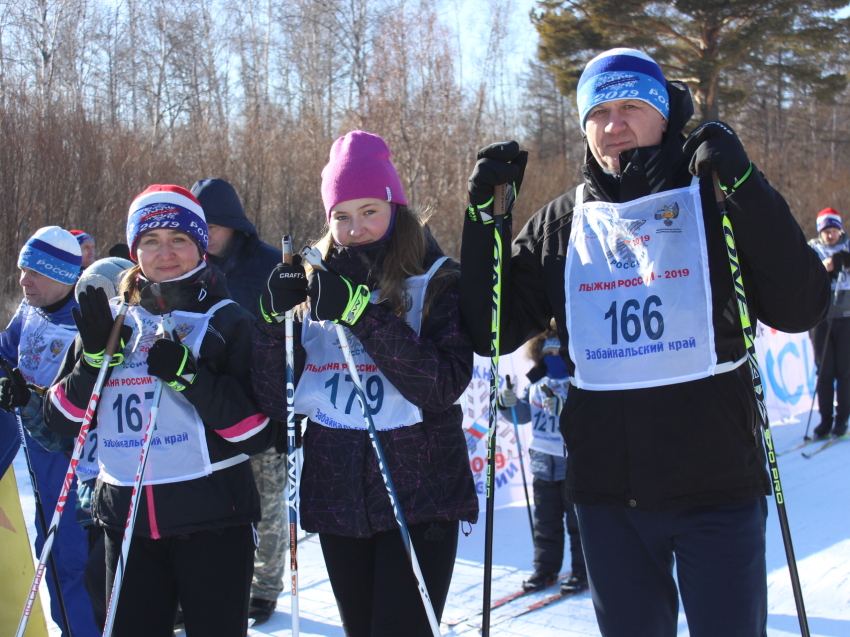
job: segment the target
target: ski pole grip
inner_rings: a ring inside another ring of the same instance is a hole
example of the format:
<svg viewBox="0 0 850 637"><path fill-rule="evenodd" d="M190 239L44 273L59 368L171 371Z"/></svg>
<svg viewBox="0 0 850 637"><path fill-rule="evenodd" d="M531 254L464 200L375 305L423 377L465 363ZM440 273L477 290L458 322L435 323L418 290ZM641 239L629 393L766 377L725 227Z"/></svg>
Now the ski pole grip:
<svg viewBox="0 0 850 637"><path fill-rule="evenodd" d="M107 341L105 349L105 355L112 356L116 351L120 338L121 330L124 324L126 313L128 308L127 293L125 292L118 312L116 316Z"/></svg>
<svg viewBox="0 0 850 637"><path fill-rule="evenodd" d="M512 383L510 375L506 375L505 377L506 385L507 389L512 390L513 388L513 383Z"/></svg>
<svg viewBox="0 0 850 637"><path fill-rule="evenodd" d="M282 259L284 264L291 265L293 256L292 251L292 240L290 235L284 235L282 242Z"/></svg>
<svg viewBox="0 0 850 637"><path fill-rule="evenodd" d="M506 199L507 197L507 185L498 185L494 187L494 193L493 212L494 216L500 217L505 215L507 211L506 209L507 205Z"/></svg>
<svg viewBox="0 0 850 637"><path fill-rule="evenodd" d="M315 247L310 248L305 246L301 253L302 258L314 269L328 271L329 269L323 261L321 256L321 252Z"/></svg>
<svg viewBox="0 0 850 637"><path fill-rule="evenodd" d="M719 203L724 203L726 199L726 195L720 186L718 177L716 171L712 171L712 177L716 200Z"/></svg>

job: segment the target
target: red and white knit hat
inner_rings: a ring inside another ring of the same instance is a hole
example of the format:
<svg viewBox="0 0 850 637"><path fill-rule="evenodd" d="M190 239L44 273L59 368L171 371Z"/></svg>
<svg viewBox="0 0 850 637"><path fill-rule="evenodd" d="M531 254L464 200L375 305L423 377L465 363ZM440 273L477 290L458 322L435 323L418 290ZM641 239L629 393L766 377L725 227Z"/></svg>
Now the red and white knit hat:
<svg viewBox="0 0 850 637"><path fill-rule="evenodd" d="M130 206L127 225L127 242L130 247L131 257L136 260L135 252L137 240L147 231L160 228L180 230L192 237L206 255L208 243L208 228L202 207L196 198L187 190L179 186L156 184L149 187L137 196Z"/></svg>
<svg viewBox="0 0 850 637"><path fill-rule="evenodd" d="M841 217L840 213L831 207L827 207L819 212L817 216L817 232L819 233L829 227L834 227L840 230L843 230Z"/></svg>

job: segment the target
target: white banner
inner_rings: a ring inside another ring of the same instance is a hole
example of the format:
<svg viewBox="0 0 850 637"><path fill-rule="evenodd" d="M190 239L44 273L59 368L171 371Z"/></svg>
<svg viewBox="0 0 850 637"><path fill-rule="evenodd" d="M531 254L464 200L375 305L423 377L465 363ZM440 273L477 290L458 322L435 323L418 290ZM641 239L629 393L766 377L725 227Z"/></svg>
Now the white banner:
<svg viewBox="0 0 850 637"><path fill-rule="evenodd" d="M766 391L766 402L771 423L775 423L810 409L816 378L812 345L807 333L791 334L780 332L759 324L756 341L756 349ZM482 512L486 506L487 437L489 414L490 359L476 355L472 380L464 396L464 417L463 426L466 436L469 457ZM518 446L513 423L500 414L497 424L495 498L496 508L524 501ZM510 375L517 394L521 397L528 382L526 376L532 362L525 357L525 347L512 354L499 358L499 390L505 387L505 376ZM531 499L531 476L527 451L531 433L530 423L518 427L527 482Z"/></svg>
<svg viewBox="0 0 850 637"><path fill-rule="evenodd" d="M756 349L766 391L766 403L771 424L810 410L815 389L816 377L812 344L807 333L788 334L759 324L757 332Z"/></svg>
<svg viewBox="0 0 850 637"><path fill-rule="evenodd" d="M487 435L489 424L490 359L476 355L472 380L464 395L464 427L468 448L468 452L481 511L486 508L487 444ZM516 502L524 502L524 497L518 447L513 422L500 414L497 423L495 497L495 506L500 507ZM499 357L499 391L505 387L505 376L510 376L515 392L521 397L528 382L526 376L532 362L525 357L525 347L512 354ZM531 424L518 426L530 498L531 494L531 478L527 448Z"/></svg>

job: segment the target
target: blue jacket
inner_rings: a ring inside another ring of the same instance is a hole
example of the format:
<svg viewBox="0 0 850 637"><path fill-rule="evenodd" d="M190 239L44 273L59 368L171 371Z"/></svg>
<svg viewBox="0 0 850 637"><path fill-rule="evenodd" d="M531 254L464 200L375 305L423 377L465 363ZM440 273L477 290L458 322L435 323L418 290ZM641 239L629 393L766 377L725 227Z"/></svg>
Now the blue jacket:
<svg viewBox="0 0 850 637"><path fill-rule="evenodd" d="M4 474L6 469L17 453L20 444L20 440L14 415L0 410L0 478ZM22 300L5 331L0 334L0 355L14 367L18 364L19 347L23 318L23 312L28 306L25 300ZM52 323L62 325L73 325L72 308L78 306L76 299L72 296L68 303L55 312L49 314L37 309L42 316ZM22 409L25 425L31 425L36 428L43 427L43 414L40 409L31 409L29 404ZM65 451L69 453L73 447L73 440L69 447L55 447L47 450L54 451Z"/></svg>

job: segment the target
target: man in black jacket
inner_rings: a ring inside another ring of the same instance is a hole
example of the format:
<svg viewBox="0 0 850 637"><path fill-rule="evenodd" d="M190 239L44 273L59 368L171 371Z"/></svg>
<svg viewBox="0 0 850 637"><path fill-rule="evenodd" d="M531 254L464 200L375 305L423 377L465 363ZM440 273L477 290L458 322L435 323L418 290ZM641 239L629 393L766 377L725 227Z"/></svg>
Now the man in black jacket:
<svg viewBox="0 0 850 637"><path fill-rule="evenodd" d="M829 295L827 276L784 201L752 164L733 130L720 122L706 123L687 139L681 134L694 109L686 86L666 81L656 62L637 50L615 49L590 60L580 80L576 96L587 145L583 184L539 210L520 232L503 267L501 302L501 353L511 352L555 320L572 384L559 425L569 450L568 497L576 506L599 627L605 637L668 637L677 633L678 595L682 595L691 635L753 636L766 634L765 495L771 493L756 406L712 173L725 191L751 317L786 332L805 331L824 317ZM460 302L478 353L489 354L493 251L493 186L508 183L518 190L527 158L512 141L483 148L469 184L470 202L463 234ZM503 227L503 245L511 240L509 215ZM673 575L674 555L677 562L678 591Z"/></svg>
<svg viewBox="0 0 850 637"><path fill-rule="evenodd" d="M202 205L209 229L208 257L225 274L228 291L233 299L256 318L260 314L259 300L269 274L281 260L281 251L259 240L255 226L246 217L240 200L233 186L225 180L213 178L196 181L191 190ZM286 459L273 448L250 458L261 499L262 519L258 526L259 544L255 558L249 614L256 626L266 622L274 611L277 599L283 589L283 577L287 557L288 521L284 497L286 478Z"/></svg>

